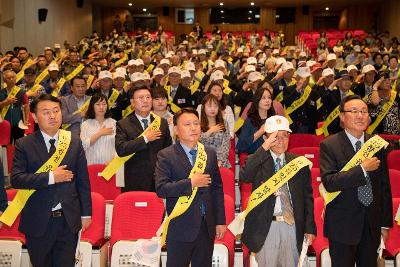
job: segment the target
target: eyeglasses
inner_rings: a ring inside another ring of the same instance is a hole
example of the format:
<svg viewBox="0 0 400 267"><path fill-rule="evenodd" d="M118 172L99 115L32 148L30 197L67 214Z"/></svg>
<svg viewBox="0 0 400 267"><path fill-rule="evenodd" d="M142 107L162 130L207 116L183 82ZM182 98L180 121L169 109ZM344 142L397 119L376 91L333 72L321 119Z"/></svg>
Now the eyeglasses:
<svg viewBox="0 0 400 267"><path fill-rule="evenodd" d="M151 100L153 98L150 96L141 96L139 97L135 97L135 99L139 99L141 101L147 100Z"/></svg>
<svg viewBox="0 0 400 267"><path fill-rule="evenodd" d="M344 110L343 113L351 113L352 115L356 115L360 114L362 115L366 115L368 114L368 110Z"/></svg>

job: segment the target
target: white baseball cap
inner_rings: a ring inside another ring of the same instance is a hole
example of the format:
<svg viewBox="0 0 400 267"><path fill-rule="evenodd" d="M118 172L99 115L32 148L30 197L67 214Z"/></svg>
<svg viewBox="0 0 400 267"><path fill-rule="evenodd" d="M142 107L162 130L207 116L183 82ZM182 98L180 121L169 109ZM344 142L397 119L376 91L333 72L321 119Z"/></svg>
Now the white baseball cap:
<svg viewBox="0 0 400 267"><path fill-rule="evenodd" d="M282 57L280 57L276 59L275 63L276 65L280 65L286 62L286 59Z"/></svg>
<svg viewBox="0 0 400 267"><path fill-rule="evenodd" d="M248 65L256 65L257 63L257 59L254 57L248 57L246 62L247 62Z"/></svg>
<svg viewBox="0 0 400 267"><path fill-rule="evenodd" d="M354 65L349 65L349 67L348 65L346 69L349 74L351 70L357 70L358 72L358 68Z"/></svg>
<svg viewBox="0 0 400 267"><path fill-rule="evenodd" d="M48 71L59 71L59 67L57 63L53 62L51 62L48 67Z"/></svg>
<svg viewBox="0 0 400 267"><path fill-rule="evenodd" d="M131 74L130 77L131 82L143 81L144 79L143 74L140 72L135 72Z"/></svg>
<svg viewBox="0 0 400 267"><path fill-rule="evenodd" d="M137 66L144 65L144 63L142 59L136 59L133 64Z"/></svg>
<svg viewBox="0 0 400 267"><path fill-rule="evenodd" d="M364 73L364 74L369 72L372 71L376 72L376 70L373 65L369 64L365 65L362 69L362 73Z"/></svg>
<svg viewBox="0 0 400 267"><path fill-rule="evenodd" d="M121 71L115 71L113 74L113 79L120 78L126 79L125 78L125 74Z"/></svg>
<svg viewBox="0 0 400 267"><path fill-rule="evenodd" d="M302 78L306 78L311 76L310 68L305 66L306 67L299 67L297 70L297 75L301 77Z"/></svg>
<svg viewBox="0 0 400 267"><path fill-rule="evenodd" d="M237 49L237 53L243 53L244 52L242 47L240 47Z"/></svg>
<svg viewBox="0 0 400 267"><path fill-rule="evenodd" d="M114 71L117 72L122 72L125 76L127 74L126 70L127 69L123 67L119 67Z"/></svg>
<svg viewBox="0 0 400 267"><path fill-rule="evenodd" d="M355 45L353 48L355 52L361 52L361 49L359 45Z"/></svg>
<svg viewBox="0 0 400 267"><path fill-rule="evenodd" d="M309 60L306 62L306 66L311 68L316 62L317 64L317 62L313 60Z"/></svg>
<svg viewBox="0 0 400 267"><path fill-rule="evenodd" d="M181 73L181 78L183 78L187 77L191 78L191 74L190 74L189 70L182 70Z"/></svg>
<svg viewBox="0 0 400 267"><path fill-rule="evenodd" d="M100 71L99 75L98 79L99 77L99 80L105 79L110 78L108 79L112 79L112 73L110 71L104 70L102 71Z"/></svg>
<svg viewBox="0 0 400 267"><path fill-rule="evenodd" d="M224 73L222 71L218 70L214 71L210 76L210 80L212 81L219 80L223 80L224 78Z"/></svg>
<svg viewBox="0 0 400 267"><path fill-rule="evenodd" d="M245 73L252 72L256 71L256 69L254 65L247 65L245 68Z"/></svg>
<svg viewBox="0 0 400 267"><path fill-rule="evenodd" d="M274 49L272 52L273 55L279 55L279 49Z"/></svg>
<svg viewBox="0 0 400 267"><path fill-rule="evenodd" d="M290 129L288 120L283 116L277 115L275 115L270 117L265 121L265 125L264 128L266 133L271 133L282 130L285 131L292 132Z"/></svg>
<svg viewBox="0 0 400 267"><path fill-rule="evenodd" d="M206 54L206 50L204 49L200 49L198 52L199 55L203 54L204 56Z"/></svg>
<svg viewBox="0 0 400 267"><path fill-rule="evenodd" d="M168 75L174 73L181 74L181 71L179 67L174 66L168 69Z"/></svg>
<svg viewBox="0 0 400 267"><path fill-rule="evenodd" d="M132 59L128 61L128 66L131 66L136 65L136 60Z"/></svg>
<svg viewBox="0 0 400 267"><path fill-rule="evenodd" d="M164 72L162 68L157 67L157 69L156 67L153 71L153 76L160 75L164 75Z"/></svg>
<svg viewBox="0 0 400 267"><path fill-rule="evenodd" d="M59 43L55 43L54 46L54 48L59 49L61 48L61 45Z"/></svg>
<svg viewBox="0 0 400 267"><path fill-rule="evenodd" d="M150 75L146 72L144 72L143 75L143 80L150 80L151 79Z"/></svg>
<svg viewBox="0 0 400 267"><path fill-rule="evenodd" d="M169 59L165 58L163 59L161 59L160 64L160 65L167 64L165 65L170 65L170 63Z"/></svg>
<svg viewBox="0 0 400 267"><path fill-rule="evenodd" d="M165 58L169 58L173 56L174 54L174 52L173 51L169 51L165 56Z"/></svg>
<svg viewBox="0 0 400 267"><path fill-rule="evenodd" d="M193 55L197 55L198 54L198 50L196 49L192 49L192 53Z"/></svg>
<svg viewBox="0 0 400 267"><path fill-rule="evenodd" d="M299 57L307 57L307 56L306 52L302 51L299 55Z"/></svg>
<svg viewBox="0 0 400 267"><path fill-rule="evenodd" d="M292 63L287 61L283 63L281 68L282 68L283 71L288 71L286 70L294 69L294 67Z"/></svg>
<svg viewBox="0 0 400 267"><path fill-rule="evenodd" d="M332 53L331 53L329 54L328 54L326 59L328 60L326 61L335 60L337 59L336 54Z"/></svg>
<svg viewBox="0 0 400 267"><path fill-rule="evenodd" d="M214 64L214 67L217 68L221 67L225 68L225 62L223 60L219 59L217 59Z"/></svg>
<svg viewBox="0 0 400 267"><path fill-rule="evenodd" d="M334 75L334 71L333 70L329 68L325 68L322 73L322 77L326 77L330 75Z"/></svg>
<svg viewBox="0 0 400 267"><path fill-rule="evenodd" d="M191 71L195 71L195 69L196 71L195 66L193 62L187 62L187 64L185 66L185 70Z"/></svg>
<svg viewBox="0 0 400 267"><path fill-rule="evenodd" d="M248 76L248 82L253 82L258 80L262 80L262 77L260 72L254 71L255 72L251 72Z"/></svg>

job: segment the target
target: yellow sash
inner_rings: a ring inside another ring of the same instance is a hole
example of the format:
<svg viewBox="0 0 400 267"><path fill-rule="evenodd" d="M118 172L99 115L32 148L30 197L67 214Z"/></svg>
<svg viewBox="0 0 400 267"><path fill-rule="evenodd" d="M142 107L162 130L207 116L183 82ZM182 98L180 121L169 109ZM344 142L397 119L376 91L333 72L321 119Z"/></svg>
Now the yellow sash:
<svg viewBox="0 0 400 267"><path fill-rule="evenodd" d="M289 124L292 124L293 122L291 118L290 119L290 114L292 113L304 104L308 98L312 90L310 86L306 86L306 87L303 94L300 98L296 100L286 109L285 110L285 115L289 122Z"/></svg>
<svg viewBox="0 0 400 267"><path fill-rule="evenodd" d="M164 222L162 236L161 245L164 246L166 242L166 239L168 231L169 224L171 220L177 218L188 210L197 192L198 188L197 187L192 190L191 196L180 196L176 203L174 208L171 213ZM188 179L191 179L195 173L204 173L206 166L207 159L207 155L203 144L199 143L197 144L197 148L198 146L196 160L192 169L189 175Z"/></svg>
<svg viewBox="0 0 400 267"><path fill-rule="evenodd" d="M203 72L199 70L195 75L196 79L200 81L202 80L205 75L204 72Z"/></svg>
<svg viewBox="0 0 400 267"><path fill-rule="evenodd" d="M152 73L151 72L154 68L155 66L152 64L150 64L146 70L148 73Z"/></svg>
<svg viewBox="0 0 400 267"><path fill-rule="evenodd" d="M73 111L73 115L79 114L80 113L84 110L88 108L90 101L91 98L89 98L81 107L74 112ZM72 125L70 124L62 124L62 129L66 130L67 129Z"/></svg>
<svg viewBox="0 0 400 267"><path fill-rule="evenodd" d="M26 62L21 69L22 72L26 69L31 66L33 61L32 60L30 57Z"/></svg>
<svg viewBox="0 0 400 267"><path fill-rule="evenodd" d="M108 182L114 174L122 167L123 167L124 163L128 161L129 159L135 155L135 153L123 157L115 156L112 160L105 168L101 173L101 177L102 175ZM153 121L145 131L136 138L140 138L143 136L147 129L158 131L160 128L161 122L161 118L153 113L151 113L154 117Z"/></svg>
<svg viewBox="0 0 400 267"><path fill-rule="evenodd" d="M122 111L122 117L125 118L129 115L134 111L134 109L130 104L126 109Z"/></svg>
<svg viewBox="0 0 400 267"><path fill-rule="evenodd" d="M229 80L228 80L224 78L223 84L224 88L230 87L229 86Z"/></svg>
<svg viewBox="0 0 400 267"><path fill-rule="evenodd" d="M390 100L383 105L381 111L373 123L370 125L369 126L366 131L369 134L371 134L376 128L387 114L392 106L393 106L397 94L396 91L391 90L391 95Z"/></svg>
<svg viewBox="0 0 400 267"><path fill-rule="evenodd" d="M120 59L115 62L114 66L117 67L124 63L128 58L128 56L125 52L125 55Z"/></svg>
<svg viewBox="0 0 400 267"><path fill-rule="evenodd" d="M234 91L230 88L228 87L223 86L225 87L224 88L223 92L224 94L228 94L228 95Z"/></svg>
<svg viewBox="0 0 400 267"><path fill-rule="evenodd" d="M316 101L317 105L317 110L319 110L322 106L323 104L321 98L320 98Z"/></svg>
<svg viewBox="0 0 400 267"><path fill-rule="evenodd" d="M284 166L276 173L256 189L250 195L248 204L247 208L236 217L228 227L229 230L236 236L242 233L244 221L249 212L260 204L281 187L297 174L303 167L308 166L312 166L312 163L308 159L303 156L299 156L289 162Z"/></svg>
<svg viewBox="0 0 400 267"><path fill-rule="evenodd" d="M72 79L83 70L84 66L83 64L79 64L74 70L65 77L65 80L68 81Z"/></svg>
<svg viewBox="0 0 400 267"><path fill-rule="evenodd" d="M110 98L108 100L108 105L109 109L111 109L115 103L117 99L120 94L118 91L119 90L113 89L112 88L112 92Z"/></svg>
<svg viewBox="0 0 400 267"><path fill-rule="evenodd" d="M8 97L16 97L16 96L19 92L21 89L20 87L16 86L14 86L8 95ZM3 107L1 111L1 116L4 120L6 115L10 107L10 105L6 105L8 106Z"/></svg>
<svg viewBox="0 0 400 267"><path fill-rule="evenodd" d="M16 75L16 83L17 83L23 78L24 74L24 70L30 66L31 64L32 66L32 59L29 58L26 63L25 63L21 69Z"/></svg>
<svg viewBox="0 0 400 267"><path fill-rule="evenodd" d="M198 80L195 80L193 84L190 86L191 94L194 94L198 88L200 84Z"/></svg>
<svg viewBox="0 0 400 267"><path fill-rule="evenodd" d="M235 121L234 128L234 132L236 133L243 125L245 121L242 117L240 117Z"/></svg>
<svg viewBox="0 0 400 267"><path fill-rule="evenodd" d="M368 158L372 158L380 149L384 147L386 148L388 144L384 139L377 135L375 135L364 143L362 147L343 168L340 172L345 172L352 168L361 164L364 160ZM327 192L322 183L321 183L319 187L320 195L324 198L325 206L329 204L333 200L341 193L341 191L333 192Z"/></svg>
<svg viewBox="0 0 400 267"><path fill-rule="evenodd" d="M275 100L281 103L283 100L283 90L276 96ZM292 80L289 84L288 86L292 86L292 85L296 84L296 80L294 79L292 79Z"/></svg>
<svg viewBox="0 0 400 267"><path fill-rule="evenodd" d="M39 84L34 84L33 87L28 91L34 92L38 91L42 86Z"/></svg>
<svg viewBox="0 0 400 267"><path fill-rule="evenodd" d="M53 91L51 94L56 97L58 97L59 93L67 80L63 78L60 78L58 82L57 81L57 86Z"/></svg>
<svg viewBox="0 0 400 267"><path fill-rule="evenodd" d="M59 130L58 142L55 153L34 173L41 173L53 171L58 167L64 158L66 154L70 144L71 140L71 132L62 130ZM11 226L14 222L24 207L29 198L36 190L23 190L18 190L16 195L13 200L5 211L0 217L0 221L9 226Z"/></svg>
<svg viewBox="0 0 400 267"><path fill-rule="evenodd" d="M178 112L181 108L174 103L172 98L171 95L171 89L169 85L166 85L165 88L167 90L168 98L168 103L170 106L173 113L174 113Z"/></svg>
<svg viewBox="0 0 400 267"><path fill-rule="evenodd" d="M39 84L47 77L49 73L47 68L41 72L37 77L35 80L35 84Z"/></svg>
<svg viewBox="0 0 400 267"><path fill-rule="evenodd" d="M93 76L95 75L89 75L86 81L86 85L87 89L89 89L93 82L95 77Z"/></svg>

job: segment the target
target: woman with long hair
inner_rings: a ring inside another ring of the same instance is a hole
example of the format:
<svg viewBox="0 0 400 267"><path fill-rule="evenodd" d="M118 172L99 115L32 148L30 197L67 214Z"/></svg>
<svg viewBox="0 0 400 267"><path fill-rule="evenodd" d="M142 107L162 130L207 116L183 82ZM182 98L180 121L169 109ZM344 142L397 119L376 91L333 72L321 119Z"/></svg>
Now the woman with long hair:
<svg viewBox="0 0 400 267"><path fill-rule="evenodd" d="M251 154L255 152L258 148L264 142L263 137L265 131L264 126L265 120L269 117L275 115L275 111L273 106L273 102L272 95L271 91L266 87L261 86L257 88L253 97L253 101L248 113L248 116L245 121L243 126L242 126L238 141L236 146L239 153L246 153Z"/></svg>
<svg viewBox="0 0 400 267"><path fill-rule="evenodd" d="M205 96L202 102L201 112L200 119L201 129L201 133L200 142L205 145L214 148L216 152L219 167L223 167L230 168L231 166L228 160L228 154L230 146L230 135L225 122L222 115L220 102L218 100L214 95L210 94Z"/></svg>
<svg viewBox="0 0 400 267"><path fill-rule="evenodd" d="M107 102L108 100L106 96L100 93L92 96L85 117L86 120L82 123L80 136L82 141L83 147L85 151L88 164L107 164L115 155L115 142L116 122L111 116Z"/></svg>

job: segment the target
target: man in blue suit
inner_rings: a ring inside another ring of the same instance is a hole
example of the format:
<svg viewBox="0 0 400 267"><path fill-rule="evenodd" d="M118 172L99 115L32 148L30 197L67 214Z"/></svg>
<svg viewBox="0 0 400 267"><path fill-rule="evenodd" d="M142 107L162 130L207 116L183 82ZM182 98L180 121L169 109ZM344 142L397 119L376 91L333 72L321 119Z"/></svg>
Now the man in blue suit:
<svg viewBox="0 0 400 267"><path fill-rule="evenodd" d="M199 188L189 208L181 215L171 220L168 231L166 242L168 254L167 267L188 267L191 262L191 267L211 267L212 259L214 238L221 239L226 232L223 189L215 151L205 146L207 159L204 173L195 173L191 179L187 179L196 160L200 132L200 124L197 112L189 108L183 108L174 115L174 128L179 138L179 142L159 152L155 173L156 191L159 197L166 198L166 210L170 215L180 196L191 196L193 188Z"/></svg>
<svg viewBox="0 0 400 267"><path fill-rule="evenodd" d="M74 266L76 249L78 238L78 233L80 229L84 230L90 225L92 212L90 186L88 175L86 157L79 137L72 135L69 146L64 157L57 168L49 172L35 173L56 152L57 147L62 141L59 137L62 120L61 103L57 98L45 93L31 103L31 110L40 130L17 141L14 155L11 182L12 186L17 189L32 189L36 191L31 195L22 211L19 230L26 235L26 244L33 267L45 267L49 266L68 267Z"/></svg>

